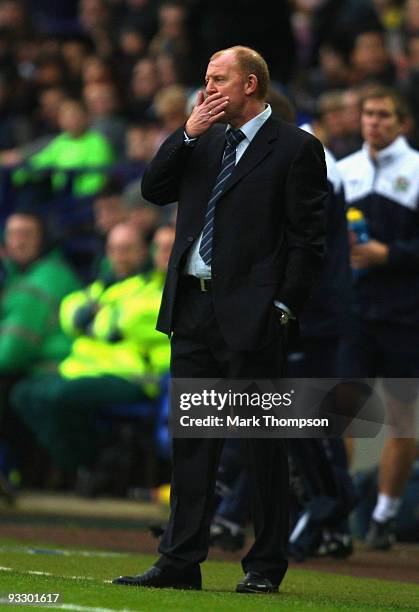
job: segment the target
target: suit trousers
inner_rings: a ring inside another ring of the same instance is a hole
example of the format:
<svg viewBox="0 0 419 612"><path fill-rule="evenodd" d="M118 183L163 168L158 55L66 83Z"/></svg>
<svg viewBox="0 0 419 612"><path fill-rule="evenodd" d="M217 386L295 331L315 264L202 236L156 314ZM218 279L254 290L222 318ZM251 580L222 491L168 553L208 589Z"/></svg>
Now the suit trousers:
<svg viewBox="0 0 419 612"><path fill-rule="evenodd" d="M276 337L267 345L256 351L232 351L223 339L215 316L211 292L202 292L197 289L183 286L181 279L176 302L172 341L171 374L173 378L185 378L278 379L282 374L285 361L286 331L278 324ZM162 557L157 561L157 567L174 566L180 569L202 562L208 555L209 529L214 512L216 476L224 439L186 439L174 438L173 443L173 468L171 492L171 513L168 525L159 548ZM252 506L255 540L253 545L242 561L244 571L258 571L279 584L287 570L288 514L288 497L289 493L287 449L285 439L273 439L249 438L244 440L251 488Z"/></svg>

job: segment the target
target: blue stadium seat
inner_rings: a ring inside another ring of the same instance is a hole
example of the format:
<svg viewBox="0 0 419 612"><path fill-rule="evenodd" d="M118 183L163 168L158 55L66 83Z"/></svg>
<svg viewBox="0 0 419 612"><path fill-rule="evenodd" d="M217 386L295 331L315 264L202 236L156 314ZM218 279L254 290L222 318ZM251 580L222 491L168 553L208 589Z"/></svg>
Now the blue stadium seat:
<svg viewBox="0 0 419 612"><path fill-rule="evenodd" d="M169 393L169 375L162 377L161 384L161 393L156 400L145 400L141 402L133 404L119 404L103 407L100 414L101 419L145 421L153 425L153 432L155 451L159 458L167 459L170 454L170 437L168 425L169 409L169 404L170 400Z"/></svg>

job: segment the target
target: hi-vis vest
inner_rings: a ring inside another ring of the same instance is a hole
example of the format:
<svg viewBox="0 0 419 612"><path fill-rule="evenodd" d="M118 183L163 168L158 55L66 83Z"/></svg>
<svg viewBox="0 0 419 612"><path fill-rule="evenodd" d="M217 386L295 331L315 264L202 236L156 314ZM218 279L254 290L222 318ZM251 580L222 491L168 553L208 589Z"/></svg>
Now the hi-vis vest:
<svg viewBox="0 0 419 612"><path fill-rule="evenodd" d="M101 281L97 281L82 291L76 292L66 297L61 304L60 317L63 328L67 333L78 336L74 341L70 355L60 364L59 371L63 377L72 378L110 374L141 384L148 395L153 396L159 391L155 381L169 369L170 347L167 337L154 329L160 304L164 278L162 274L156 271L150 276L135 276L113 284L106 288ZM75 324L75 317L78 309L93 302L97 304L97 311L89 328L89 335L80 333Z"/></svg>

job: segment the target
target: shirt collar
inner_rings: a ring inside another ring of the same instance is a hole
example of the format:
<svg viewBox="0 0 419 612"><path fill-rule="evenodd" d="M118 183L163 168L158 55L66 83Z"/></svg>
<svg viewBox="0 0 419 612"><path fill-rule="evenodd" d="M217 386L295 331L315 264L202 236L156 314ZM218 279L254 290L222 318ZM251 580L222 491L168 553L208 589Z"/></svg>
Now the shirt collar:
<svg viewBox="0 0 419 612"><path fill-rule="evenodd" d="M263 111L240 127L240 129L244 134L248 141L251 142L254 137L259 130L266 121L272 114L272 110L269 104L266 104L266 107ZM231 129L231 125L227 125L227 130Z"/></svg>
<svg viewBox="0 0 419 612"><path fill-rule="evenodd" d="M300 128L301 129L313 135L314 135L312 125L308 123L305 123L299 126Z"/></svg>
<svg viewBox="0 0 419 612"><path fill-rule="evenodd" d="M377 153L376 158L377 163L380 164L389 162L393 160L397 157L404 153L408 150L409 146L405 137L400 135L388 146ZM370 159L369 147L368 144L364 141L363 149Z"/></svg>

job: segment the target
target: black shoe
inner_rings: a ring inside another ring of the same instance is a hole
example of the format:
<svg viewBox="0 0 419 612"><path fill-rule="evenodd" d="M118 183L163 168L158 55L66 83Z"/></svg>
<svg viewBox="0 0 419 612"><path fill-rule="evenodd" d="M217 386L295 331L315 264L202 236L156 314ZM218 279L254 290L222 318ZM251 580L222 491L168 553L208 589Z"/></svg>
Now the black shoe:
<svg viewBox="0 0 419 612"><path fill-rule="evenodd" d="M245 539L244 531L239 526L235 532L227 526L216 521L213 521L210 527L210 538L209 545L218 547L226 551L236 551L241 549L244 547Z"/></svg>
<svg viewBox="0 0 419 612"><path fill-rule="evenodd" d="M278 592L278 584L273 583L270 579L265 577L261 574L256 572L248 572L242 580L238 584L236 588L236 593L273 593Z"/></svg>
<svg viewBox="0 0 419 612"><path fill-rule="evenodd" d="M347 533L332 531L324 528L322 535L322 540L317 550L315 551L314 556L321 557L329 556L336 558L348 558L353 552L353 544L351 535Z"/></svg>
<svg viewBox="0 0 419 612"><path fill-rule="evenodd" d="M395 535L395 519L390 519L382 523L375 520L376 519L371 519L369 530L366 536L365 541L368 547L373 550L388 550L392 547L396 540Z"/></svg>
<svg viewBox="0 0 419 612"><path fill-rule="evenodd" d="M199 567L189 570L184 571L173 568L160 568L153 566L143 574L132 576L121 576L113 580L112 583L121 585L142 587L165 588L192 590L201 590L202 586L201 575Z"/></svg>

